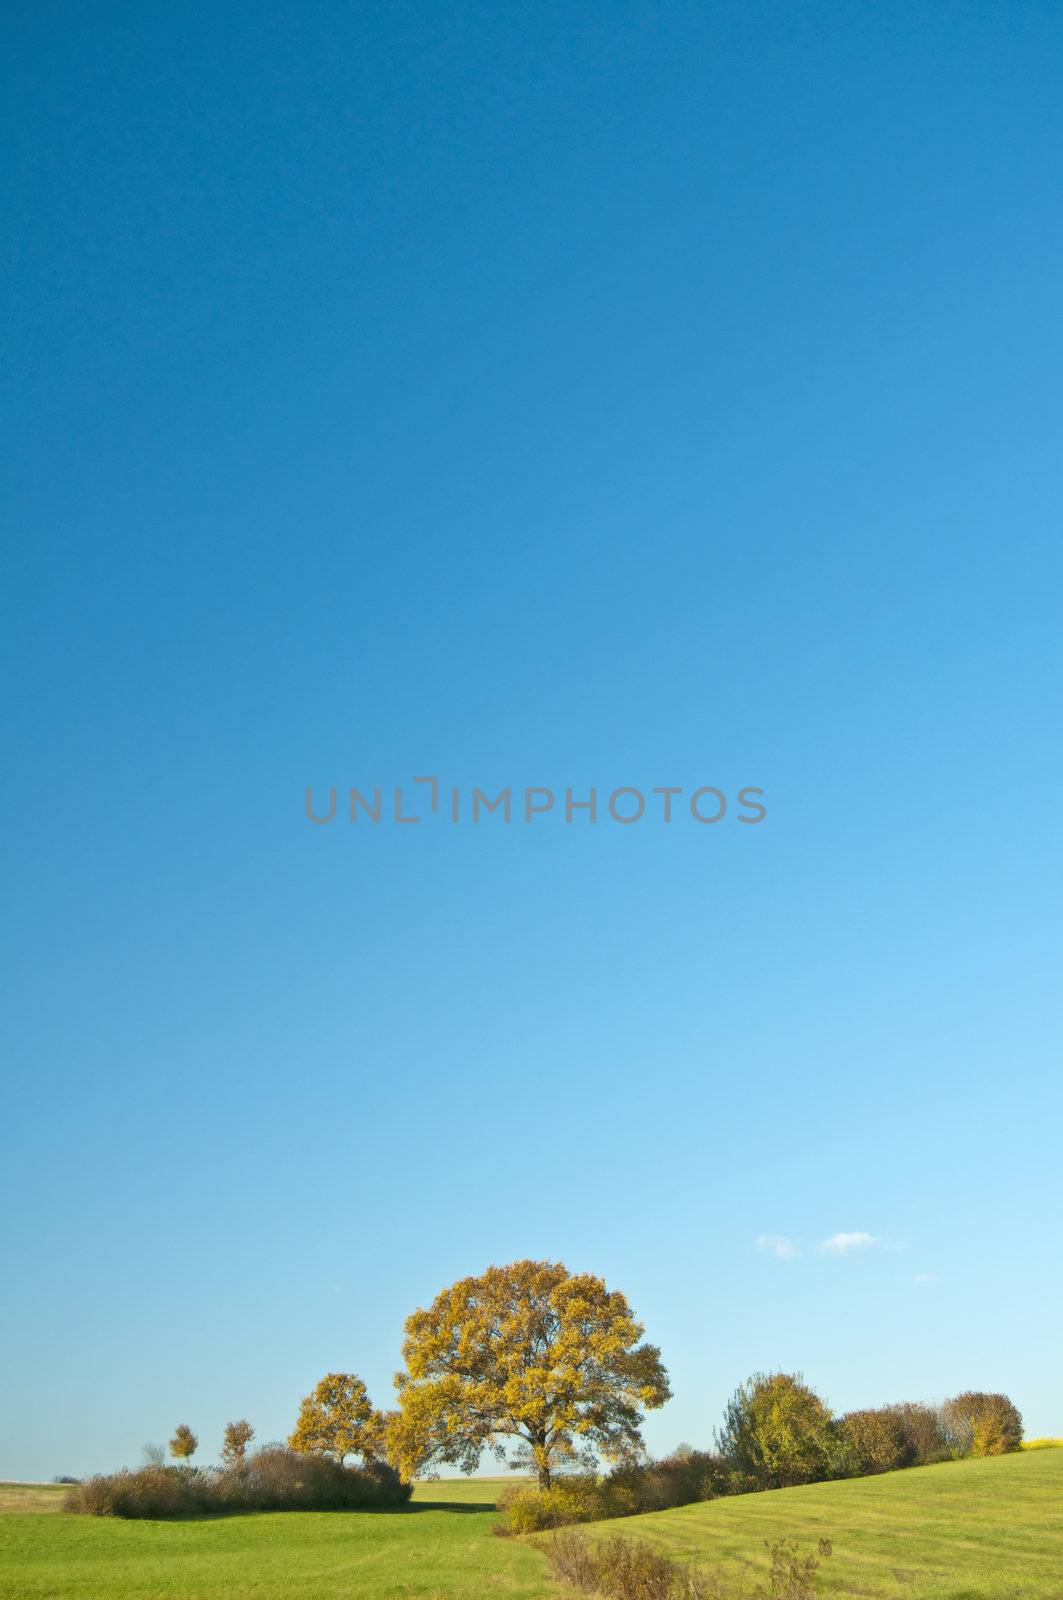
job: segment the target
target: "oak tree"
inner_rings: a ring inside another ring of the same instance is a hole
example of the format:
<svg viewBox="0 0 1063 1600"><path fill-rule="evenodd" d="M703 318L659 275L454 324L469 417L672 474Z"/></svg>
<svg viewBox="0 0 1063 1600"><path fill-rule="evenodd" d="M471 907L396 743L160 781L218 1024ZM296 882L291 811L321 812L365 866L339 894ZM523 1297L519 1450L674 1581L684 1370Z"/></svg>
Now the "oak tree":
<svg viewBox="0 0 1063 1600"><path fill-rule="evenodd" d="M571 1274L562 1263L522 1260L455 1283L406 1320L403 1354L407 1369L396 1376L400 1409L388 1428L389 1456L407 1478L438 1462L473 1471L485 1447L515 1466L535 1469L541 1487L548 1487L556 1468L599 1454L612 1461L636 1456L642 1450L641 1425L645 1411L662 1406L671 1394L658 1347L641 1342L643 1331L623 1295L592 1274Z"/></svg>
<svg viewBox="0 0 1063 1600"><path fill-rule="evenodd" d="M301 1453L329 1455L342 1465L348 1455L359 1455L366 1459L376 1456L382 1450L382 1419L370 1402L365 1385L358 1376L348 1373L329 1373L319 1382L312 1394L302 1400L295 1428L288 1441L291 1448Z"/></svg>

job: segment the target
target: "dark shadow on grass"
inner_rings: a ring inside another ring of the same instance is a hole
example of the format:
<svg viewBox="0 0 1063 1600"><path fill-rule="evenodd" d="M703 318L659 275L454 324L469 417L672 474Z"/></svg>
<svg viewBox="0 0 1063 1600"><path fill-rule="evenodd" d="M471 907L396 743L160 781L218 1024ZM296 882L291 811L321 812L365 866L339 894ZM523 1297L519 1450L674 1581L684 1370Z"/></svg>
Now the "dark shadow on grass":
<svg viewBox="0 0 1063 1600"><path fill-rule="evenodd" d="M404 1514L425 1511L441 1511L461 1513L476 1513L493 1512L498 1509L495 1501L474 1502L436 1501L420 1500L397 1509Z"/></svg>
<svg viewBox="0 0 1063 1600"><path fill-rule="evenodd" d="M494 1501L463 1503L446 1501L420 1501L415 1504L386 1507L308 1507L279 1509L246 1507L186 1513L169 1517L132 1518L115 1515L114 1520L118 1522L148 1522L161 1524L209 1522L249 1517L300 1515L363 1515L375 1517L399 1517L426 1511L441 1511L451 1513L477 1513L494 1512L498 1509Z"/></svg>

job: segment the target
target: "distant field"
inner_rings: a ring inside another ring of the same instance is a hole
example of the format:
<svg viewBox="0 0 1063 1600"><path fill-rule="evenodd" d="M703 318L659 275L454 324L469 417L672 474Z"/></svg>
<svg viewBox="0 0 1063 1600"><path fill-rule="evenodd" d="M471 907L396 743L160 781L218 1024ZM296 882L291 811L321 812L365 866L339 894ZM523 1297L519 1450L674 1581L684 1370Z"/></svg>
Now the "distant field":
<svg viewBox="0 0 1063 1600"><path fill-rule="evenodd" d="M528 1543L494 1538L494 1498L505 1479L470 1479L418 1484L412 1508L401 1512L263 1514L174 1523L135 1522L50 1515L63 1490L44 1485L0 1485L0 1598L9 1600L367 1600L557 1600L541 1554ZM995 1460L957 1462L887 1475L730 1499L591 1527L590 1534L618 1532L651 1540L676 1556L711 1565L763 1560L764 1541L791 1535L807 1546L825 1534L834 1542L835 1555L824 1567L821 1594L875 1600L1063 1600L1063 1450L1042 1448Z"/></svg>
<svg viewBox="0 0 1063 1600"><path fill-rule="evenodd" d="M0 1513L35 1511L61 1511L67 1486L62 1485L0 1482Z"/></svg>

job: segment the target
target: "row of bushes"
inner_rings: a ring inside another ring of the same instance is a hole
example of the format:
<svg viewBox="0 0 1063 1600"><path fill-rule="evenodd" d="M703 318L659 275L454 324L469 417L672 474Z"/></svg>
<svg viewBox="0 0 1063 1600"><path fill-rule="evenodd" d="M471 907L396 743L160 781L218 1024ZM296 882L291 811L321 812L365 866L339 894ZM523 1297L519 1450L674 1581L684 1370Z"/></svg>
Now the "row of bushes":
<svg viewBox="0 0 1063 1600"><path fill-rule="evenodd" d="M66 1510L83 1514L132 1518L167 1518L247 1511L387 1509L405 1505L413 1489L391 1466L375 1460L360 1467L346 1467L325 1456L300 1454L283 1445L262 1448L237 1465L225 1469L154 1465L92 1477L72 1488L66 1500Z"/></svg>
<svg viewBox="0 0 1063 1600"><path fill-rule="evenodd" d="M795 1375L777 1373L756 1376L738 1390L728 1405L714 1452L683 1449L656 1463L622 1463L602 1478L592 1474L565 1474L543 1489L519 1484L502 1492L503 1532L528 1533L583 1522L665 1509L714 1498L829 1479L860 1476L972 1455L993 1455L1019 1448L1022 1438L1021 1416L1007 1396L968 1391L937 1407L913 1403L855 1411L835 1419L824 1402Z"/></svg>
<svg viewBox="0 0 1063 1600"><path fill-rule="evenodd" d="M936 1408L912 1403L851 1412L838 1419L837 1430L841 1452L842 1475L867 1475L908 1466L971 1456L989 1456L1018 1450L1022 1443L1022 1419L1015 1405L1005 1395L967 1391Z"/></svg>
<svg viewBox="0 0 1063 1600"><path fill-rule="evenodd" d="M657 1511L737 1492L727 1465L720 1456L707 1452L685 1451L655 1462L621 1464L602 1478L590 1473L558 1475L548 1488L539 1489L529 1484L508 1485L499 1495L498 1508L503 1514L501 1531L513 1534L531 1533L581 1523Z"/></svg>

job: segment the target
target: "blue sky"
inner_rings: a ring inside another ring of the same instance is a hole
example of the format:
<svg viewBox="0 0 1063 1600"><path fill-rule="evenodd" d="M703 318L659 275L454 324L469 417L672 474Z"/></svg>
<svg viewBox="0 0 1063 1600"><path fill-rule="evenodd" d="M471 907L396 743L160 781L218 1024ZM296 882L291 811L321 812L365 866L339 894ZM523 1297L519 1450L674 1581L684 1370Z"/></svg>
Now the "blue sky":
<svg viewBox="0 0 1063 1600"><path fill-rule="evenodd" d="M457 1276L524 1255L559 1258L625 1289L669 1365L676 1397L646 1428L652 1448L709 1441L729 1391L755 1368L801 1369L837 1408L979 1387L1007 1389L1035 1432L1063 1432L1059 1367L1060 709L1060 13L1050 5L415 5L20 10L7 56L4 291L9 310L3 643L6 671L4 1116L3 1476L43 1477L128 1463L185 1419L213 1456L230 1416L277 1438L325 1369L355 1369L385 1403L407 1313ZM303 791L397 785L432 772L447 786L641 787L763 787L763 825L581 822L310 826Z"/></svg>

